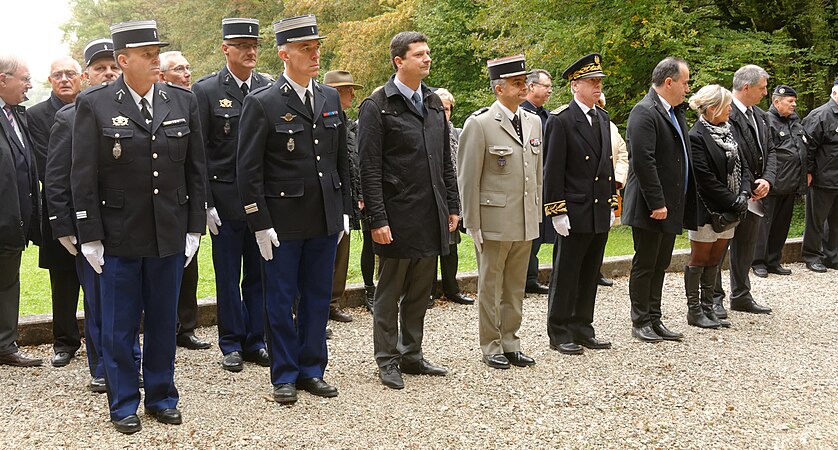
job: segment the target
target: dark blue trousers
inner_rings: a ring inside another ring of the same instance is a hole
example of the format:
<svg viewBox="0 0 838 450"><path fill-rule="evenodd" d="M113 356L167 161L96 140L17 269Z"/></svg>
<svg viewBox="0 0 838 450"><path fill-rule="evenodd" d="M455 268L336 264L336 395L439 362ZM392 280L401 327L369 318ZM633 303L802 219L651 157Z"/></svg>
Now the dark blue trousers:
<svg viewBox="0 0 838 450"><path fill-rule="evenodd" d="M111 420L120 420L137 412L140 399L138 374L134 353L134 346L144 311L143 369L146 412L176 407L179 397L173 381L176 348L177 303L185 258L182 252L175 255L164 257L125 257L105 256L105 264L100 278L102 327L101 331L103 360L108 392Z"/></svg>
<svg viewBox="0 0 838 450"><path fill-rule="evenodd" d="M254 233L249 230L245 221L237 221L225 220L219 230L219 235L211 235L212 243L212 254L215 273L217 300L217 318L220 349L224 355L234 351L254 352L265 347L263 303L261 269L261 257Z"/></svg>
<svg viewBox="0 0 838 450"><path fill-rule="evenodd" d="M322 377L328 360L325 331L329 313L337 239L337 234L320 238L299 240L283 240L278 248L273 248L273 260L263 262L264 272L263 276L265 307L268 329L268 346L271 362L271 384L296 383L298 379ZM296 309L296 323L291 309L299 297Z"/></svg>
<svg viewBox="0 0 838 450"><path fill-rule="evenodd" d="M101 378L105 376L104 371L101 343L101 319L100 282L99 275L93 269L80 252L75 258L76 269L84 294L84 304L85 320L84 324L85 344L90 374L94 378ZM137 371L141 371L141 364L142 356L139 343L139 335L137 335L133 350Z"/></svg>

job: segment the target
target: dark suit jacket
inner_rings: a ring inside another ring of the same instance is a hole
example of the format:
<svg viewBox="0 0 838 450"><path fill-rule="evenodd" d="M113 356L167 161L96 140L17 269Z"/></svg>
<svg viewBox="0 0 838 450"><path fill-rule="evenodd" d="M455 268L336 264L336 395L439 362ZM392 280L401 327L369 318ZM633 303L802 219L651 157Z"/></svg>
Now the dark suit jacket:
<svg viewBox="0 0 838 450"><path fill-rule="evenodd" d="M727 161L725 150L718 146L703 123L697 121L691 129L689 134L691 171L695 181L694 185L698 195L687 195L687 209L696 212L696 227L711 223L707 207L716 213L733 212L732 205L737 199L739 192L731 192L727 186ZM746 160L739 149L742 176L740 192L751 193L752 176Z"/></svg>
<svg viewBox="0 0 838 450"><path fill-rule="evenodd" d="M191 91L166 83L154 83L153 119L151 124L146 124L121 75L114 83L89 89L77 99L75 123L73 128L71 186L81 244L103 239L106 255L126 257L164 257L184 252L186 233L204 233L206 225L206 181L204 150L196 97Z"/></svg>
<svg viewBox="0 0 838 450"><path fill-rule="evenodd" d="M813 175L812 186L822 189L838 190L838 103L831 97L826 103L811 111L805 118L802 123L808 137L807 172Z"/></svg>
<svg viewBox="0 0 838 450"><path fill-rule="evenodd" d="M3 194L3 200L0 204L0 254L12 254L22 251L30 240L37 245L41 239L39 214L40 208L38 189L37 169L30 152L32 145L29 137L22 106L14 106L13 113L23 136L23 144L18 138L13 128L5 116L5 111L0 110L0 129L0 190Z"/></svg>
<svg viewBox="0 0 838 450"><path fill-rule="evenodd" d="M617 202L611 151L610 128L610 118L603 110L595 108L599 121L599 129L595 131L574 99L568 107L549 117L545 139L546 155L544 181L544 209L547 216L567 214L571 225L571 232L582 233L607 233L610 228L610 215L612 208L616 208ZM597 146L596 132L600 133L601 145Z"/></svg>
<svg viewBox="0 0 838 450"><path fill-rule="evenodd" d="M334 234L343 229L343 214L351 214L349 168L346 138L345 119L336 89L314 82L314 116L306 107L283 75L274 84L251 92L245 99L241 115L237 165L237 181L248 223L253 232L274 227L280 240L316 238Z"/></svg>
<svg viewBox="0 0 838 450"><path fill-rule="evenodd" d="M776 175L776 152L770 140L769 127L764 111L757 106L753 106L754 116L758 127L756 131L745 115L733 103L729 121L735 131L734 135L737 139L741 151L746 160L751 171L752 180L764 179L774 186ZM756 140L759 135L759 141Z"/></svg>
<svg viewBox="0 0 838 450"><path fill-rule="evenodd" d="M384 86L360 105L358 141L361 164L361 180L367 218L370 228L389 226L393 237L393 243L385 245L374 243L374 253L391 258L415 258L449 254L448 214L459 214L459 198L456 173L450 155L449 127L440 98L422 82L421 88L425 113L424 119L411 103L407 101L393 81L394 75Z"/></svg>
<svg viewBox="0 0 838 450"><path fill-rule="evenodd" d="M45 191L46 163L51 129L54 123L56 112L66 105L53 92L48 99L29 108L26 112L31 137L33 144L32 148L37 167L39 179L42 184L41 199L41 227L43 235L43 241L39 248L39 267L48 269L75 270L75 260L58 241L53 238L50 226L50 218L54 216L49 209ZM69 166L66 174L69 176Z"/></svg>
<svg viewBox="0 0 838 450"><path fill-rule="evenodd" d="M650 88L646 96L634 106L629 116L626 135L630 167L625 193L621 219L624 224L652 231L674 234L680 234L685 224L690 225L694 224L695 216L690 214L685 215L685 195L684 176L687 166L680 136L677 131L654 88ZM686 142L688 138L688 129L684 111L675 104L676 108L676 117ZM666 206L668 212L666 220L655 220L650 217L652 211ZM687 183L692 183L694 177L690 177Z"/></svg>
<svg viewBox="0 0 838 450"><path fill-rule="evenodd" d="M76 236L75 215L72 200L70 176L72 164L72 140L76 109L75 104L70 104L60 109L55 115L55 122L51 128L45 171L45 181L43 186L47 204L47 209L51 212L48 220L53 240L65 236Z"/></svg>
<svg viewBox="0 0 838 450"><path fill-rule="evenodd" d="M207 199L208 207L215 207L222 221L227 220L245 221L245 215L243 206L236 182L236 155L240 124L239 120L244 99L240 89L226 66L220 71L202 78L191 87L197 97L204 141L206 149L208 184L209 189ZM270 86L273 82L253 71L250 88L251 92L265 86Z"/></svg>

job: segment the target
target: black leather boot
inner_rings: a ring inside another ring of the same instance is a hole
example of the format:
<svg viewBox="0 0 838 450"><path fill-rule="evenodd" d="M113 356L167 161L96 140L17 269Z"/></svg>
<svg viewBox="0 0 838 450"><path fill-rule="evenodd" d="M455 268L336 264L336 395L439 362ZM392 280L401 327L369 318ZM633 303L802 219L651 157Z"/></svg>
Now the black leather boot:
<svg viewBox="0 0 838 450"><path fill-rule="evenodd" d="M701 307L706 317L711 321L719 323L720 326L725 328L730 327L731 323L727 320L719 318L714 311L714 288L718 271L717 265L712 267L705 267L700 279L701 293Z"/></svg>
<svg viewBox="0 0 838 450"><path fill-rule="evenodd" d="M704 268L697 266L685 266L684 273L684 281L688 307L687 318L688 324L702 328L717 328L721 325L716 321L712 321L707 318L701 306L701 294L704 292L699 290L700 282Z"/></svg>
<svg viewBox="0 0 838 450"><path fill-rule="evenodd" d="M371 314L372 310L376 287L373 285L365 285L365 307Z"/></svg>

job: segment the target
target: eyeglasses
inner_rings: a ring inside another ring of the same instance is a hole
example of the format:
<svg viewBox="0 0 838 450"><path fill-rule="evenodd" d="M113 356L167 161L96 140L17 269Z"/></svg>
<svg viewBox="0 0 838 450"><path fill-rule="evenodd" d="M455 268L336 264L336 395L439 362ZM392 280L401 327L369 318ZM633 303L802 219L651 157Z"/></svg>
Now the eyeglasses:
<svg viewBox="0 0 838 450"><path fill-rule="evenodd" d="M240 48L242 50L246 51L253 50L257 50L258 48L258 44L254 43L228 43L225 45L232 47Z"/></svg>
<svg viewBox="0 0 838 450"><path fill-rule="evenodd" d="M79 73L73 70L66 70L62 71L57 71L50 74L50 78L54 80L58 81L65 77L69 80L72 80L79 76Z"/></svg>
<svg viewBox="0 0 838 450"><path fill-rule="evenodd" d="M165 70L164 72L171 71L176 73L191 72L191 66L189 65L178 65L180 66L176 66L173 68Z"/></svg>
<svg viewBox="0 0 838 450"><path fill-rule="evenodd" d="M5 72L5 74L10 76L11 77L16 78L25 84L31 84L32 80L31 76L21 77L9 72Z"/></svg>
<svg viewBox="0 0 838 450"><path fill-rule="evenodd" d="M532 84L540 85L540 86L544 87L549 90L553 89L552 88L552 84L546 84L539 82L532 82Z"/></svg>

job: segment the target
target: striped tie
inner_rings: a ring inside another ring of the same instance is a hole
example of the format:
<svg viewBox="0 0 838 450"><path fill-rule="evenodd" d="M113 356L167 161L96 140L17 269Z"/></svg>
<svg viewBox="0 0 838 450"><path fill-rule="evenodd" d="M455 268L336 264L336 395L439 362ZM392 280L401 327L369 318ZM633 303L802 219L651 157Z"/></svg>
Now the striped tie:
<svg viewBox="0 0 838 450"><path fill-rule="evenodd" d="M23 138L21 132L16 123L14 116L13 109L10 105L6 104L3 108L5 112L6 117L19 140L24 146L23 142Z"/></svg>

